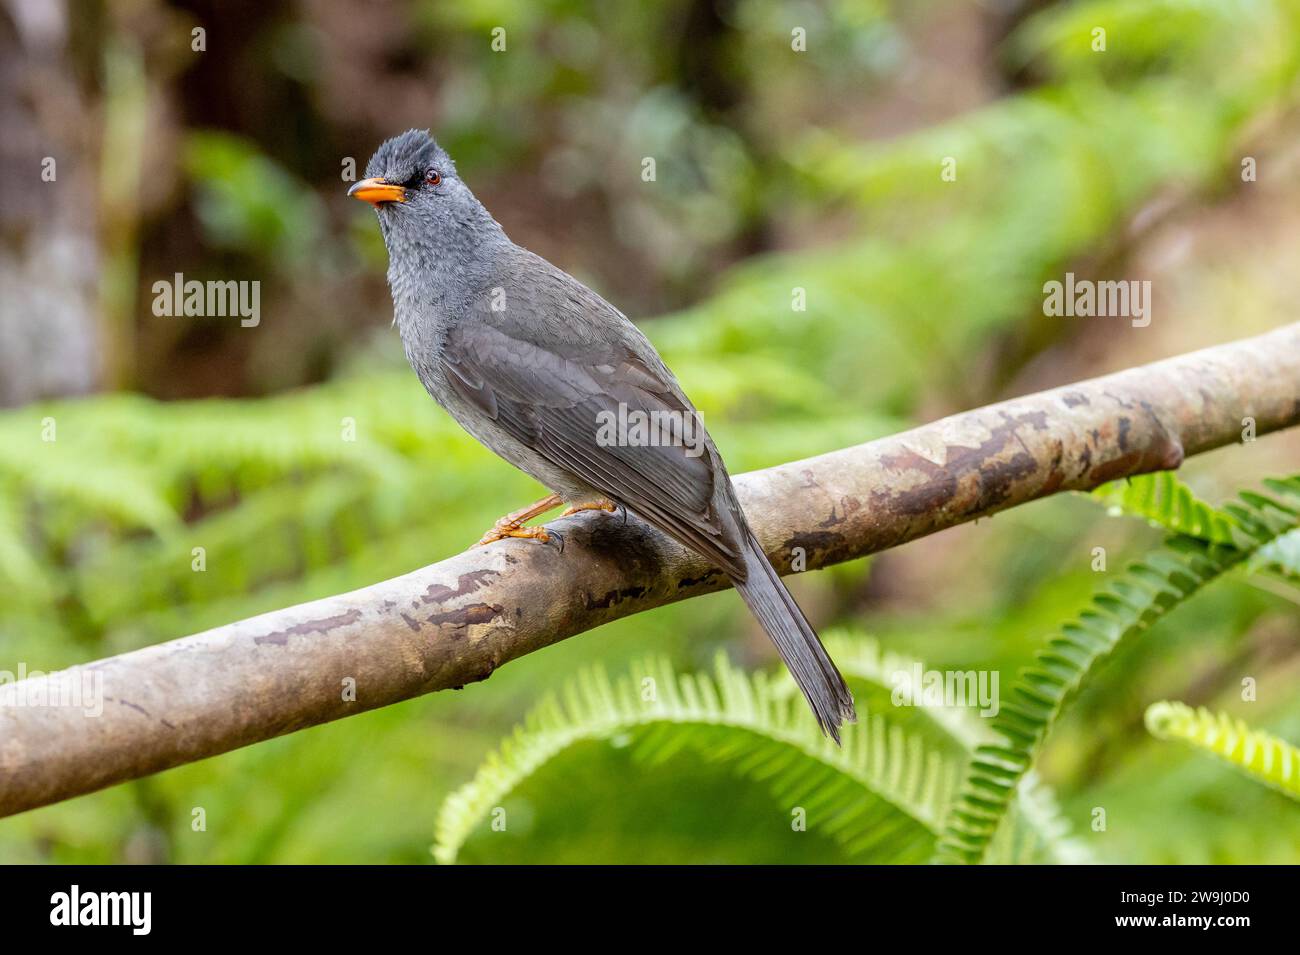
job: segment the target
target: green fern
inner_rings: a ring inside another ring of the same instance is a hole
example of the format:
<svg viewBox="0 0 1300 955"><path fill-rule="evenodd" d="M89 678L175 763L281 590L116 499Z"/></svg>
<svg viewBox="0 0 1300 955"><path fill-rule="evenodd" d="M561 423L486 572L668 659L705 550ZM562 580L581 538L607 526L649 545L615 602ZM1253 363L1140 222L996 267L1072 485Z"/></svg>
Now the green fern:
<svg viewBox="0 0 1300 955"><path fill-rule="evenodd" d="M821 734L799 695L790 693L784 675L774 681L738 670L719 655L715 676L676 674L665 660L656 660L614 683L600 670L587 671L565 689L563 705L556 697L547 697L483 764L472 781L447 797L439 813L433 852L438 862L453 863L467 838L505 797L548 762L578 743L593 740L630 741L638 758L655 764L685 749L706 760L727 764L741 776L765 783L782 803L804 807L812 824L839 843L847 854L878 862L918 862L930 855L955 791L961 763L928 744L923 734L909 731L880 716L864 712L859 723L845 728L843 749L833 745ZM1090 861L1080 847L1071 842L1049 791L1037 785L1024 792L990 857L1000 862ZM859 660L912 662L879 654L870 641L862 641L857 656L847 654L849 676Z"/></svg>
<svg viewBox="0 0 1300 955"><path fill-rule="evenodd" d="M1003 740L977 749L960 796L950 812L936 858L945 862L976 862L984 858L1011 804L1018 785L1032 766L1046 736L1065 703L1121 640L1144 632L1163 615L1300 523L1295 506L1264 495L1243 491L1240 502L1224 506L1242 532L1243 543L1233 548L1184 535L1173 536L1162 548L1130 567L1125 575L1093 598L1091 606L1060 631L1037 656L1036 664L1020 674L991 726ZM1268 482L1268 488L1284 498L1300 504L1300 475L1285 480Z"/></svg>
<svg viewBox="0 0 1300 955"><path fill-rule="evenodd" d="M1152 704L1145 713L1145 725L1154 736L1163 740L1180 740L1212 754L1249 776L1295 799L1300 800L1300 749L1293 745L1265 731L1253 730L1244 722L1225 713L1213 713L1203 707L1195 710L1180 702L1163 701Z"/></svg>
<svg viewBox="0 0 1300 955"><path fill-rule="evenodd" d="M1259 549L1251 558L1247 568L1251 571L1268 570L1295 578L1300 580L1300 528L1282 536L1276 540ZM1265 486L1272 490L1280 490L1274 482L1266 481Z"/></svg>
<svg viewBox="0 0 1300 955"><path fill-rule="evenodd" d="M1236 544L1235 522L1231 516L1200 499L1170 470L1128 478L1109 483L1091 492L1091 496L1107 504L1113 513L1123 513L1143 517L1150 523L1176 533L1215 543L1230 545Z"/></svg>
<svg viewBox="0 0 1300 955"><path fill-rule="evenodd" d="M1066 864L1091 864L1094 860L1089 850L1072 835L1071 828L1062 816L1052 789L1031 771L1018 789L1015 809L1022 823L1002 826L988 856L1000 862L1041 861L1047 859ZM895 675L910 672L917 660L885 650L875 640L840 630L826 632L823 642L846 679L866 682L892 694L900 688ZM965 757L982 745L997 739L987 720L976 718L968 708L927 705L913 698L908 704L946 738L959 744ZM793 679L783 672L782 678L789 694L798 692Z"/></svg>
<svg viewBox="0 0 1300 955"><path fill-rule="evenodd" d="M289 604L325 593L320 581L344 571L343 590L385 572L397 574L438 556L429 546L439 531L460 532L444 515L463 511L477 492L513 483L525 495L527 481L501 469L489 476L468 466L488 458L436 411L410 374L378 374L257 401L156 402L139 396L111 395L0 412L0 584L12 597L6 610L37 614L57 595L77 636L97 636L114 629L130 630L132 642L169 637L190 629L189 618L220 602L233 601L233 619L270 606L260 596L275 588ZM356 560L381 538L387 545L360 577ZM194 573L190 554L197 545L206 551L207 572ZM140 626L148 617L176 621L160 631ZM46 418L57 424L57 440L44 440ZM462 536L470 540L477 527L465 526ZM282 592L287 581L299 584L293 592Z"/></svg>
<svg viewBox="0 0 1300 955"><path fill-rule="evenodd" d="M441 863L453 862L467 837L505 796L548 761L578 742L632 734L638 756L655 763L687 747L709 760L726 763L744 776L766 782L782 801L805 808L811 824L837 840L850 855L870 855L876 861L923 861L953 794L959 771L956 763L927 750L920 740L879 717L865 713L860 723L846 728L841 749L823 736L801 701L775 692L765 674L747 675L719 656L714 677L676 673L661 659L613 683L601 670L586 671L565 690L563 704L549 696L483 764L472 781L446 798L438 817L434 855Z"/></svg>

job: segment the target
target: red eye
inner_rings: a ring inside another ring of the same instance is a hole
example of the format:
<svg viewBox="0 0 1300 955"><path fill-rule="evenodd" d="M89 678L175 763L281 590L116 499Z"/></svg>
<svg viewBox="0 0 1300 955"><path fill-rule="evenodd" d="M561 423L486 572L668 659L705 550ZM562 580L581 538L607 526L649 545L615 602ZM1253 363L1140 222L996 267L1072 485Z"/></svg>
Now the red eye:
<svg viewBox="0 0 1300 955"><path fill-rule="evenodd" d="M430 168L426 173L426 182L431 185L435 186L439 185L442 180L441 174L435 168Z"/></svg>

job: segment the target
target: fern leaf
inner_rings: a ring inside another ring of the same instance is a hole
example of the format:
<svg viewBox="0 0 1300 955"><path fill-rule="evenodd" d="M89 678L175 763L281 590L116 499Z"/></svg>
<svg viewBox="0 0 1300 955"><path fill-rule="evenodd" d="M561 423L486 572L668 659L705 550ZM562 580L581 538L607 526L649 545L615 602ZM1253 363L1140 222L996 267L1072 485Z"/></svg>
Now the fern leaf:
<svg viewBox="0 0 1300 955"><path fill-rule="evenodd" d="M898 674L910 674L916 665L925 666L915 659L883 649L877 641L864 635L855 635L843 630L833 630L823 634L823 643L845 677L873 684L885 692L902 695L906 702L927 718L934 728L968 751L993 738L987 727L987 721L975 718L964 708L931 706L914 697L909 681L899 683ZM791 693L798 690L792 678L783 673L781 679Z"/></svg>
<svg viewBox="0 0 1300 955"><path fill-rule="evenodd" d="M466 839L509 793L554 757L581 741L630 738L637 756L653 764L687 749L706 759L726 764L747 778L763 781L782 802L807 809L811 826L819 826L851 855L869 855L873 861L923 861L930 851L955 792L958 764L926 748L921 739L871 713L847 729L840 749L823 736L801 701L776 692L764 673L749 675L719 657L714 676L675 673L666 661L658 660L614 682L601 670L584 671L559 697L547 697L482 765L473 780L448 796L439 812L433 854L440 863L453 863Z"/></svg>
<svg viewBox="0 0 1300 955"><path fill-rule="evenodd" d="M1214 543L1231 545L1235 543L1233 518L1200 499L1171 470L1150 474L1140 475L1107 484L1091 492L1091 496L1107 504L1114 514L1124 513L1144 518L1151 524L1178 533Z"/></svg>
<svg viewBox="0 0 1300 955"><path fill-rule="evenodd" d="M1050 640L1033 665L1018 676L991 727L1003 738L998 744L980 746L974 755L960 796L952 808L935 858L940 862L980 862L1005 819L1019 784L1033 765L1043 741L1067 700L1123 639L1142 633L1169 611L1268 544L1294 529L1300 521L1293 503L1300 503L1300 475L1266 485L1279 497L1245 492L1238 503L1224 506L1244 532L1240 546L1231 547L1180 534L1169 539L1163 547L1128 569L1125 575L1093 598L1091 605Z"/></svg>
<svg viewBox="0 0 1300 955"><path fill-rule="evenodd" d="M929 705L919 698L909 698L910 682L900 684L898 674L911 672L920 662L912 658L885 650L874 639L840 630L825 633L823 641L845 678L870 683L891 694L902 693L912 707L927 718L935 729L968 753L996 738L986 720L978 719L966 708ZM1015 811L1020 819L1000 829L1000 840L991 846L988 861L1002 863L1049 860L1065 864L1089 864L1094 861L1088 849L1072 837L1070 825L1062 817L1052 789L1032 772L1019 790ZM783 671L780 678L788 693L798 693L795 682Z"/></svg>
<svg viewBox="0 0 1300 955"><path fill-rule="evenodd" d="M1153 704L1146 710L1145 723L1152 735L1163 740L1180 740L1214 755L1245 774L1295 799L1300 800L1300 749L1268 732L1252 729L1242 721L1222 712L1215 714L1203 707L1194 710L1181 702L1162 701Z"/></svg>

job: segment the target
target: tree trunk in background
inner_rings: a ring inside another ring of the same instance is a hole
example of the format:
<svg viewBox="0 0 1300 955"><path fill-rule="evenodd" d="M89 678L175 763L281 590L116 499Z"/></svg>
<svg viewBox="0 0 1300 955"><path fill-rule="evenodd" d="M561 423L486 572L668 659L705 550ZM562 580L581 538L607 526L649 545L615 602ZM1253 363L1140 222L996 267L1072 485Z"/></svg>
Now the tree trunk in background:
<svg viewBox="0 0 1300 955"><path fill-rule="evenodd" d="M4 0L0 15L0 126L6 133L0 140L0 405L17 405L34 399L90 392L100 384L100 337L96 319L99 264L96 238L96 165L90 158L97 154L84 98L76 86L69 48L69 14L66 4L44 0ZM47 158L54 160L54 181L44 181L42 174Z"/></svg>

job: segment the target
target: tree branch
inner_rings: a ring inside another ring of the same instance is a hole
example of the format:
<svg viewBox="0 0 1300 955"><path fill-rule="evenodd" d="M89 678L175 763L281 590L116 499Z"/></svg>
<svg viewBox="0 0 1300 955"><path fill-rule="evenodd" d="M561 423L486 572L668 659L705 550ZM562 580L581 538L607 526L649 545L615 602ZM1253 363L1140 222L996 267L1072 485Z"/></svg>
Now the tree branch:
<svg viewBox="0 0 1300 955"><path fill-rule="evenodd" d="M634 518L588 513L551 524L564 536L565 549L511 540L471 550L399 578L53 674L0 687L0 815L11 814L411 697L484 679L504 663L604 623L725 587L726 576ZM953 416L895 436L743 476L736 480L747 515L776 566L787 572L795 560L812 569L868 554L1059 491L1086 490L1116 478L1177 467L1186 456L1240 441L1247 416L1260 435L1300 423L1300 327L1299 322L1260 336ZM68 705L20 705L49 698L57 679L102 681L103 714ZM354 678L356 702L345 700L344 683Z"/></svg>

